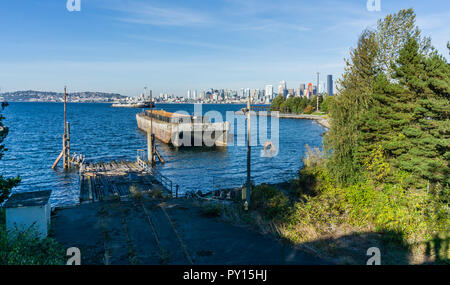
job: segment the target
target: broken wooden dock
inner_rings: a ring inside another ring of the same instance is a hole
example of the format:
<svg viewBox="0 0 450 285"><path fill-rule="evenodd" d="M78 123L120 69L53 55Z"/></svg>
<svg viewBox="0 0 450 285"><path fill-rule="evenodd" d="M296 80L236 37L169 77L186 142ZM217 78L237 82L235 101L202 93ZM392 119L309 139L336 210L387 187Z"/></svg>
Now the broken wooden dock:
<svg viewBox="0 0 450 285"><path fill-rule="evenodd" d="M159 190L169 195L172 195L172 181L161 174L157 170L150 167L138 158L137 161L117 161L93 163L85 163L80 168L80 202L93 201L99 201L129 196L133 192L145 192Z"/></svg>

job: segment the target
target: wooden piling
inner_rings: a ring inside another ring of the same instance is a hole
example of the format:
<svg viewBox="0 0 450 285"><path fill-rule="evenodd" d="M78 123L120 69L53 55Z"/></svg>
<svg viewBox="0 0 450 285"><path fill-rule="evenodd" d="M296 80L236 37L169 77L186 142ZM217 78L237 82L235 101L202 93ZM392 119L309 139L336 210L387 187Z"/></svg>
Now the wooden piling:
<svg viewBox="0 0 450 285"><path fill-rule="evenodd" d="M70 168L70 163L71 165L70 158L70 126L66 119L66 108L67 98L66 85L64 88L64 129L62 146L62 150L61 152L55 161L52 166L52 169L55 169L60 160L63 159L63 166L64 170L66 170Z"/></svg>
<svg viewBox="0 0 450 285"><path fill-rule="evenodd" d="M251 178L251 113L250 115L251 109L251 100L250 96L248 96L247 109L247 187L246 191L247 193L246 197L247 207L250 205L250 198Z"/></svg>
<svg viewBox="0 0 450 285"><path fill-rule="evenodd" d="M67 122L66 122L64 139L63 146L64 157L63 162L63 168L66 170L70 168L70 124Z"/></svg>

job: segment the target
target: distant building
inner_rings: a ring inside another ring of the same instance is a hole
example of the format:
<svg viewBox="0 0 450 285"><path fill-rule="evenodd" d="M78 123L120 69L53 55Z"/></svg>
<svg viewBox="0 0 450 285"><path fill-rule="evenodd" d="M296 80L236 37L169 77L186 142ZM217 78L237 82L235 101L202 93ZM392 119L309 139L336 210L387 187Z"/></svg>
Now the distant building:
<svg viewBox="0 0 450 285"><path fill-rule="evenodd" d="M286 98L287 94L288 94L286 80L285 82L284 80L280 82L278 93L279 94L284 95L282 96Z"/></svg>
<svg viewBox="0 0 450 285"><path fill-rule="evenodd" d="M327 78L327 92L329 96L333 96L334 95L333 92L333 80L332 75L328 75Z"/></svg>
<svg viewBox="0 0 450 285"><path fill-rule="evenodd" d="M250 97L250 88L246 88L245 91L245 97L248 98Z"/></svg>
<svg viewBox="0 0 450 285"><path fill-rule="evenodd" d="M305 94L306 85L304 84L300 84L300 96L304 96Z"/></svg>
<svg viewBox="0 0 450 285"><path fill-rule="evenodd" d="M266 85L265 88L265 96L270 100L274 99L273 98L273 86L271 85Z"/></svg>

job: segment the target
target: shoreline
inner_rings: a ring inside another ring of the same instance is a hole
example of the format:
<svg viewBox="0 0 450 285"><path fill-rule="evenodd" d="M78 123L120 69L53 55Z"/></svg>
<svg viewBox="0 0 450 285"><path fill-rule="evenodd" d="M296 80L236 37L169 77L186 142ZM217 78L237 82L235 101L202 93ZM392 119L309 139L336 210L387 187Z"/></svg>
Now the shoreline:
<svg viewBox="0 0 450 285"><path fill-rule="evenodd" d="M276 112L273 114L269 112L266 112L262 113L260 112L255 115L257 116L268 116L281 118L292 119L304 119L313 120L317 121L317 123L327 129L331 128L330 127L330 121L328 117L329 116L317 115L300 114L280 113ZM238 115L243 115L242 111L236 111L235 114Z"/></svg>

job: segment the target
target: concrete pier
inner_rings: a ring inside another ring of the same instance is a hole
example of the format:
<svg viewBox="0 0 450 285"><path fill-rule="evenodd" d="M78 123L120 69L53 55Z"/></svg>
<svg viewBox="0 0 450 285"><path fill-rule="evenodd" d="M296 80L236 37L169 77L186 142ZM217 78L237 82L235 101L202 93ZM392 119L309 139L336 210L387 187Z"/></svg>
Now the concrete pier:
<svg viewBox="0 0 450 285"><path fill-rule="evenodd" d="M214 123L208 122L207 118L202 117L198 117L167 112L163 110L154 110L152 120L148 111L136 115L137 124L139 129L148 133L152 129L153 133L157 139L167 144L172 144L177 147L184 146L216 146L225 147L227 146L228 134L230 126L229 122L216 122Z"/></svg>

